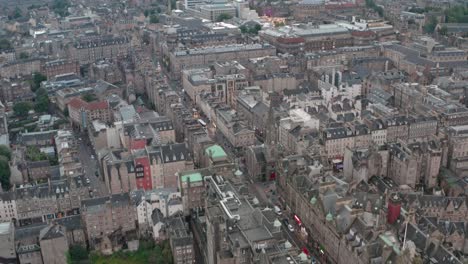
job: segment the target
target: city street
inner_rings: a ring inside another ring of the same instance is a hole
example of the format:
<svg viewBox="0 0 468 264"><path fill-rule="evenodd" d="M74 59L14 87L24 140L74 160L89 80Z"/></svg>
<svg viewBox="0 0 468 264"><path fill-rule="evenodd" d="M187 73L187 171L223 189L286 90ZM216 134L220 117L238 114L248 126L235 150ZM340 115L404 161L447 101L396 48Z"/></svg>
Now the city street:
<svg viewBox="0 0 468 264"><path fill-rule="evenodd" d="M275 205L278 205L278 196L276 190L276 182L272 181L269 181L264 183L254 183L249 185L249 189L250 193L254 194L259 200L261 204L264 204L273 209ZM302 250L306 248L311 255L312 251L306 246L306 242L300 237L299 233L299 228L289 212L283 211L281 216L279 218L282 224L284 236L294 245L298 248ZM294 227L294 231L289 230L288 225L283 221L286 219L288 223ZM316 261L316 257L312 256ZM318 263L317 261L313 263Z"/></svg>
<svg viewBox="0 0 468 264"><path fill-rule="evenodd" d="M89 140L86 134L80 134L79 137L79 155L85 175L90 181L91 190L93 190L93 195L95 197L108 195L108 190L104 183L102 178L99 174L96 177L96 172L100 173L99 172L97 161L93 150L91 145L89 144Z"/></svg>

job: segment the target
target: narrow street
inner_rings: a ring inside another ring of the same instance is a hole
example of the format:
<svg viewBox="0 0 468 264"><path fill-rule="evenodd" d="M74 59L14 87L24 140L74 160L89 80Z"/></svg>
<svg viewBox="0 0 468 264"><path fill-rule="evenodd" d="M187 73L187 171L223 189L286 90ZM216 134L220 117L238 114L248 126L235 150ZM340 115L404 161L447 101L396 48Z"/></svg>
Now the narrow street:
<svg viewBox="0 0 468 264"><path fill-rule="evenodd" d="M85 175L90 181L91 190L93 190L93 196L96 197L104 196L108 195L108 190L103 180L99 174L98 164L96 159L95 154L89 142L89 140L86 134L81 134L79 140L79 155ZM97 175L96 177L96 172L98 173Z"/></svg>

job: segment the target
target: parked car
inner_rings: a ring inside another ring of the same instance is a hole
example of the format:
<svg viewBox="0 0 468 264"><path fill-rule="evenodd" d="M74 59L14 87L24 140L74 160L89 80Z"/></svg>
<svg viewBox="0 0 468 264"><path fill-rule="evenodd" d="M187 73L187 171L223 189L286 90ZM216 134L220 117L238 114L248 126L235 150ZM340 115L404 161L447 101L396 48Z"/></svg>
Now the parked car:
<svg viewBox="0 0 468 264"><path fill-rule="evenodd" d="M281 209L277 206L275 204L274 209L276 214L278 215L282 215L282 213Z"/></svg>
<svg viewBox="0 0 468 264"><path fill-rule="evenodd" d="M292 232L294 232L294 227L293 226L289 224L288 227L288 229Z"/></svg>

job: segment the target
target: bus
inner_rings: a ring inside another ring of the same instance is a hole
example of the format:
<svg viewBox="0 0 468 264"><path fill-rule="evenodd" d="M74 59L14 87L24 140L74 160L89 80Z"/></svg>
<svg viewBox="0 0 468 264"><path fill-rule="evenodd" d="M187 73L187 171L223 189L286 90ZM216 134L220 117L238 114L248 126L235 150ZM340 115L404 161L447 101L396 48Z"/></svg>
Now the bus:
<svg viewBox="0 0 468 264"><path fill-rule="evenodd" d="M204 127L206 127L207 123L206 125L206 122L201 119L198 119L198 122Z"/></svg>

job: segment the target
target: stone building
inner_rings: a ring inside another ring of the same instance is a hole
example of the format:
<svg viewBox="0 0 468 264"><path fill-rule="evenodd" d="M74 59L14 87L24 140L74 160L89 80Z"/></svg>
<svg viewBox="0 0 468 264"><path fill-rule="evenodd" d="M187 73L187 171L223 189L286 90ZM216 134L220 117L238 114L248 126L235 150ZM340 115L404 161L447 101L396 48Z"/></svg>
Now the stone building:
<svg viewBox="0 0 468 264"><path fill-rule="evenodd" d="M49 61L45 63L43 67L43 71L46 77L49 79L58 75L73 73L77 75L80 75L80 69L78 61L68 60L56 60L52 61Z"/></svg>
<svg viewBox="0 0 468 264"><path fill-rule="evenodd" d="M437 118L433 117L419 116L411 117L411 115L408 119L408 140L410 141L414 140L427 139L431 137L436 136L438 131L438 122Z"/></svg>
<svg viewBox="0 0 468 264"><path fill-rule="evenodd" d="M44 184L38 184L33 186L27 185L14 190L16 199L17 215L17 226L25 226L40 223L48 223L54 219L78 214L80 209L80 201L89 198L88 184L82 176L77 176L62 180L50 181Z"/></svg>
<svg viewBox="0 0 468 264"><path fill-rule="evenodd" d="M245 153L245 158L248 175L253 181L259 181L266 178L266 173L267 175L266 168L267 164L266 157L266 150L264 146L260 146L249 146Z"/></svg>
<svg viewBox="0 0 468 264"><path fill-rule="evenodd" d="M80 215L72 215L74 216L69 216L56 219L52 222L55 224L63 227L65 231L65 234L69 245L86 245L86 238L84 230L84 226Z"/></svg>
<svg viewBox="0 0 468 264"><path fill-rule="evenodd" d="M18 219L17 214L16 200L13 192L3 192L1 193L0 194L0 222L9 222L13 219Z"/></svg>
<svg viewBox="0 0 468 264"><path fill-rule="evenodd" d="M238 115L236 111L228 108L229 109L217 109L216 114L216 125L219 130L224 136L231 145L235 148L240 148L249 146L254 144L255 138L255 132L247 127L242 121Z"/></svg>
<svg viewBox="0 0 468 264"><path fill-rule="evenodd" d="M67 254L69 247L68 240L67 240L65 228L59 225L49 225L40 231L39 238L39 242L42 256L44 263L58 264L67 263Z"/></svg>
<svg viewBox="0 0 468 264"><path fill-rule="evenodd" d="M432 188L437 186L437 179L441 167L442 153L440 146L436 141L431 140L426 142L420 142L408 144L390 144L389 149L390 157L388 169L388 176L392 179L399 185L407 185L414 188L416 185L423 184L428 188Z"/></svg>
<svg viewBox="0 0 468 264"><path fill-rule="evenodd" d="M92 39L82 39L77 41L69 50L71 58L78 61L82 65L92 63L98 60L105 59L115 59L123 57L127 55L129 51L130 46L130 42L127 38L122 36L118 37L114 36L105 36L101 37L97 37Z"/></svg>
<svg viewBox="0 0 468 264"><path fill-rule="evenodd" d="M268 41L280 51L283 52L287 51L298 52L302 50L307 51L334 50L332 49L353 45L353 39L348 29L337 24L313 24L297 24L286 27L270 28L260 31L259 35L264 40Z"/></svg>
<svg viewBox="0 0 468 264"><path fill-rule="evenodd" d="M45 160L41 161L31 161L26 163L24 167L26 168L29 181L45 180L51 176L51 166L49 160Z"/></svg>
<svg viewBox="0 0 468 264"><path fill-rule="evenodd" d="M0 75L3 78L13 78L21 76L29 76L36 72L41 72L41 70L42 60L37 58L29 58L31 59L19 60L10 62L3 65L2 68Z"/></svg>
<svg viewBox="0 0 468 264"><path fill-rule="evenodd" d="M221 74L212 72L209 68L204 69L199 69L183 70L182 76L183 88L193 101L197 102L197 98L202 92L211 93L221 98L222 101L232 107L235 107L236 97L238 92L248 85L247 77L242 74Z"/></svg>
<svg viewBox="0 0 468 264"><path fill-rule="evenodd" d="M194 210L198 210L204 208L205 202L205 193L206 189L205 188L203 176L200 172L194 171L185 171L179 173L180 181L180 189L182 194L183 200L184 215L188 215Z"/></svg>
<svg viewBox="0 0 468 264"><path fill-rule="evenodd" d="M34 93L31 91L30 84L22 79L13 79L11 80L3 80L0 84L0 98L2 102L9 102L28 101L32 101L34 97Z"/></svg>
<svg viewBox="0 0 468 264"><path fill-rule="evenodd" d="M13 222L2 222L4 223L0 223L0 261L1 263L10 264L17 263L16 261L15 246L15 228Z"/></svg>
<svg viewBox="0 0 468 264"><path fill-rule="evenodd" d="M180 79L181 77L180 72L184 69L196 66L208 65L215 62L221 62L233 60L240 61L255 57L260 57L272 55L276 54L276 49L268 44L229 44L231 45L202 47L198 49L178 50L169 53L168 55L170 63L170 68L171 78L176 79Z"/></svg>
<svg viewBox="0 0 468 264"><path fill-rule="evenodd" d="M92 102L88 103L79 98L74 98L68 102L68 108L70 119L73 125L78 127L83 130L87 128L89 124L94 120L100 120L106 123L110 123L112 120L112 113L108 101Z"/></svg>
<svg viewBox="0 0 468 264"><path fill-rule="evenodd" d="M105 197L95 198L81 201L81 209L82 207L81 215L85 228L86 237L90 245L93 247L102 239L106 236L110 236L114 232L120 228L123 232L131 231L136 229L136 219L135 208L131 201L128 193L124 193L120 194L115 194Z"/></svg>
<svg viewBox="0 0 468 264"><path fill-rule="evenodd" d="M184 217L174 217L173 219L169 220L168 224L169 234L169 239L172 251L173 258L175 263L195 263L195 253L193 237L189 230L187 225L184 221Z"/></svg>
<svg viewBox="0 0 468 264"><path fill-rule="evenodd" d="M354 135L351 129L343 127L338 127L336 128L328 128L323 132L323 136L325 148L328 158L338 158L342 157L345 151L346 147L354 147L355 140Z"/></svg>
<svg viewBox="0 0 468 264"><path fill-rule="evenodd" d="M122 149L107 149L102 152L99 157L103 175L104 181L109 190L111 194L126 193L137 189L136 184L135 167L134 160L130 153Z"/></svg>

